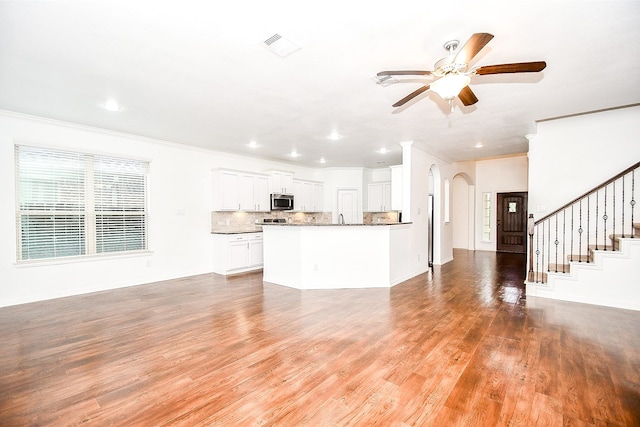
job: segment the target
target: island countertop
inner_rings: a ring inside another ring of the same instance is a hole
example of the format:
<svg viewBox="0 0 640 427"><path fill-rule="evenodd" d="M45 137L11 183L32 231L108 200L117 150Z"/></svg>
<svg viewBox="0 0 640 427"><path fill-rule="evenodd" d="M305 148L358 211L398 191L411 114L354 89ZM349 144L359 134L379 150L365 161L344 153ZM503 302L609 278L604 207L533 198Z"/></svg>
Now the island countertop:
<svg viewBox="0 0 640 427"><path fill-rule="evenodd" d="M426 256L416 253L406 245L415 225L409 223L337 224L289 223L263 225L263 246L264 250L263 281L299 289L321 289L391 287L428 269L427 263L419 260L426 260Z"/></svg>
<svg viewBox="0 0 640 427"><path fill-rule="evenodd" d="M413 224L410 222L406 222L384 223L351 223L347 224L325 223L266 223L261 225L266 226L277 226L281 227L285 226L292 227L318 227L339 226L337 227L354 226L358 227L367 226L385 226L406 225Z"/></svg>

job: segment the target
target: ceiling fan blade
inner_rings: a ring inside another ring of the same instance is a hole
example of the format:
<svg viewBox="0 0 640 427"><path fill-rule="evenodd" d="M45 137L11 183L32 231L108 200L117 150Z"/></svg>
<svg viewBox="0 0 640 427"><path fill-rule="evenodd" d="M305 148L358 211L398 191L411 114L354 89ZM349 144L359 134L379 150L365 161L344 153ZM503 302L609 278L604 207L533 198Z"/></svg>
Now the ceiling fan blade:
<svg viewBox="0 0 640 427"><path fill-rule="evenodd" d="M465 106L469 106L474 104L478 102L478 99L474 93L470 88L469 86L465 86L458 95L458 97Z"/></svg>
<svg viewBox="0 0 640 427"><path fill-rule="evenodd" d="M407 102L424 92L430 88L430 85L425 85L413 92L403 98L391 106L396 107L398 107L403 105Z"/></svg>
<svg viewBox="0 0 640 427"><path fill-rule="evenodd" d="M536 62L518 63L484 66L479 67L475 70L475 74L480 75L510 73L533 72L538 72L543 70L546 66L546 62L542 61Z"/></svg>
<svg viewBox="0 0 640 427"><path fill-rule="evenodd" d="M488 33L474 33L470 38L460 50L456 54L453 63L464 64L468 64L475 56L494 36Z"/></svg>
<svg viewBox="0 0 640 427"><path fill-rule="evenodd" d="M377 73L377 76L384 76L405 75L431 75L431 71L415 70L400 70L398 71L382 71Z"/></svg>

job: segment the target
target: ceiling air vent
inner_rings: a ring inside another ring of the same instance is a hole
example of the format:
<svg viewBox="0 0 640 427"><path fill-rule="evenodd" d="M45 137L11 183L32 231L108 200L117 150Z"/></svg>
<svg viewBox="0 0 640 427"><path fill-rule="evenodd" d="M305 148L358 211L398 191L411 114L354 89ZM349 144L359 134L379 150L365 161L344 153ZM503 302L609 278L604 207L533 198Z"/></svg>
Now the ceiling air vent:
<svg viewBox="0 0 640 427"><path fill-rule="evenodd" d="M263 42L264 46L271 51L282 58L284 58L295 52L301 48L300 46L276 33Z"/></svg>
<svg viewBox="0 0 640 427"><path fill-rule="evenodd" d="M375 81L378 85L385 87L398 82L399 81L391 76L385 75L386 76L381 76L373 75L375 76L371 76L371 79Z"/></svg>

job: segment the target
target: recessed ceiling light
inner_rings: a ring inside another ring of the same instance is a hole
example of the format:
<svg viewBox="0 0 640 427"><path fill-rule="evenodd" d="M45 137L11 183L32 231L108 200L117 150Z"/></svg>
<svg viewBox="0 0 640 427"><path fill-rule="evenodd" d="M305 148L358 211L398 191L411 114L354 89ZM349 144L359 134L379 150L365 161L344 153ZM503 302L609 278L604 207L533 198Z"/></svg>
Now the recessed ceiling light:
<svg viewBox="0 0 640 427"><path fill-rule="evenodd" d="M473 146L476 148L482 148L483 146L484 145L480 142L477 143Z"/></svg>
<svg viewBox="0 0 640 427"><path fill-rule="evenodd" d="M383 154L385 154L389 151L384 147L380 148L380 150L379 148L378 153Z"/></svg>
<svg viewBox="0 0 640 427"><path fill-rule="evenodd" d="M336 141L340 139L341 139L342 136L336 132L332 132L327 138L331 140Z"/></svg>
<svg viewBox="0 0 640 427"><path fill-rule="evenodd" d="M121 106L113 99L108 99L103 105L104 108L109 111L120 111L122 110L122 106Z"/></svg>
<svg viewBox="0 0 640 427"><path fill-rule="evenodd" d="M323 164L326 163L326 159L323 157L321 157L319 161L319 163Z"/></svg>
<svg viewBox="0 0 640 427"><path fill-rule="evenodd" d="M259 145L258 145L256 141L251 141L246 145L250 148L257 148L261 146Z"/></svg>
<svg viewBox="0 0 640 427"><path fill-rule="evenodd" d="M296 158L300 156L300 154L295 150L294 150L290 153L290 157Z"/></svg>

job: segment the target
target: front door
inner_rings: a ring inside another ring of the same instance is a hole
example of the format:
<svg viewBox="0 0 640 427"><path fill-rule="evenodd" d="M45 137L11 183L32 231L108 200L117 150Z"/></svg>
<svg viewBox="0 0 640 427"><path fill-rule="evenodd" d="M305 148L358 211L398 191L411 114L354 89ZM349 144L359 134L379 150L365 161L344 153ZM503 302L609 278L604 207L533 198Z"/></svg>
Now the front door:
<svg viewBox="0 0 640 427"><path fill-rule="evenodd" d="M511 193L497 193L497 251L502 252L526 253L527 231L527 192L515 192Z"/></svg>

